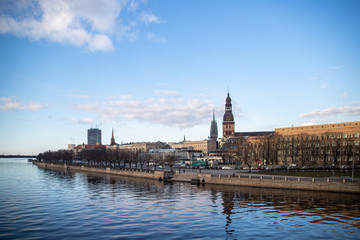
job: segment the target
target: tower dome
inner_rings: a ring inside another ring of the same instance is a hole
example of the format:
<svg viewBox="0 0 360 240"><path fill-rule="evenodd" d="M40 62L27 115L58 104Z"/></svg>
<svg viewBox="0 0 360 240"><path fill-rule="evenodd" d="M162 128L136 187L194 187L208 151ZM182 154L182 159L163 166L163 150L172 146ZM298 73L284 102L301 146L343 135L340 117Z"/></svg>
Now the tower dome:
<svg viewBox="0 0 360 240"><path fill-rule="evenodd" d="M234 118L232 112L232 108L231 99L229 95L229 92L226 99L225 109L225 113L223 119L224 122L234 121Z"/></svg>
<svg viewBox="0 0 360 240"><path fill-rule="evenodd" d="M226 103L232 104L231 103L231 99L229 95L229 92L226 99Z"/></svg>

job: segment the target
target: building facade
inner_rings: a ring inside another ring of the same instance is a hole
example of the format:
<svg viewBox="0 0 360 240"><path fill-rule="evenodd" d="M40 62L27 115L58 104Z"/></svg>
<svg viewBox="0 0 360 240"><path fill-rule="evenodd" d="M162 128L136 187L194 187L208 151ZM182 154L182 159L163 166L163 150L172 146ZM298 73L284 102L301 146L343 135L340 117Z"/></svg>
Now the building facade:
<svg viewBox="0 0 360 240"><path fill-rule="evenodd" d="M185 141L184 144L184 148L190 148L194 150L202 151L205 155L206 156L208 156L210 151L215 150L217 147L217 141L215 140L203 140L201 141Z"/></svg>
<svg viewBox="0 0 360 240"><path fill-rule="evenodd" d="M281 128L275 129L275 134L274 138L276 142L276 149L277 159L281 165L293 164L304 165L338 166L346 166L354 164L359 165L360 151L360 122L349 122L347 123L338 123L318 125Z"/></svg>
<svg viewBox="0 0 360 240"><path fill-rule="evenodd" d="M359 134L360 130L360 122L349 122L347 123L341 123L325 124L321 125L303 126L294 127L280 128L276 128L274 132L278 135L284 136L295 135L305 135L303 134L310 135L321 136L329 133L338 134L336 135L343 134L346 138L348 134L350 136L354 135L358 137L357 135Z"/></svg>
<svg viewBox="0 0 360 240"><path fill-rule="evenodd" d="M140 142L136 143L133 143L117 145L107 146L108 149L120 149L127 150L135 152L140 152L145 153L149 152L150 149L168 149L170 148L168 144L161 142Z"/></svg>
<svg viewBox="0 0 360 240"><path fill-rule="evenodd" d="M351 122L347 123L342 123L306 126L302 126L276 129L275 133L270 135L232 138L226 143L228 148L224 148L220 151L213 153L222 154L237 164L258 165L282 165L287 166L291 165L302 166L320 166L349 167L353 166L358 167L360 163L360 122Z"/></svg>

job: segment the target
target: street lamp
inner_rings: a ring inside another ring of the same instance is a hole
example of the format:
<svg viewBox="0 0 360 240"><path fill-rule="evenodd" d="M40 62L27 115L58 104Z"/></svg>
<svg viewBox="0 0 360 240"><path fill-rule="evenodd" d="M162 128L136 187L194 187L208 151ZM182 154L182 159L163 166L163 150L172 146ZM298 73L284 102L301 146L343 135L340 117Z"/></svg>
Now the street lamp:
<svg viewBox="0 0 360 240"><path fill-rule="evenodd" d="M354 150L353 152L352 165L352 181L354 181L354 164L355 160L354 155Z"/></svg>

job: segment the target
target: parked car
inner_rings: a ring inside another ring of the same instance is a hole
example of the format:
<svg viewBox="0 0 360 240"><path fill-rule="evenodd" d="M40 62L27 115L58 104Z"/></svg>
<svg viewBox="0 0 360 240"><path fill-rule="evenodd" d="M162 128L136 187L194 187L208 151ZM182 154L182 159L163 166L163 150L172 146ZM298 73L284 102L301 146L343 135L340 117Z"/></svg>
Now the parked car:
<svg viewBox="0 0 360 240"><path fill-rule="evenodd" d="M232 168L234 167L229 166L223 166L222 169L230 170L235 168Z"/></svg>

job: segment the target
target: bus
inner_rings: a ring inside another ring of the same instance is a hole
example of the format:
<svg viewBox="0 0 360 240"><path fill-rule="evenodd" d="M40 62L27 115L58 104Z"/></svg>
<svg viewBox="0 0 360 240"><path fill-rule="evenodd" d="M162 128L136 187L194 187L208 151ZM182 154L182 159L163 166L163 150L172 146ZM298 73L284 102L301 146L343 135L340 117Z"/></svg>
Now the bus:
<svg viewBox="0 0 360 240"><path fill-rule="evenodd" d="M193 167L198 167L202 166L207 167L208 166L208 162L206 161L198 161L194 162L190 165Z"/></svg>

